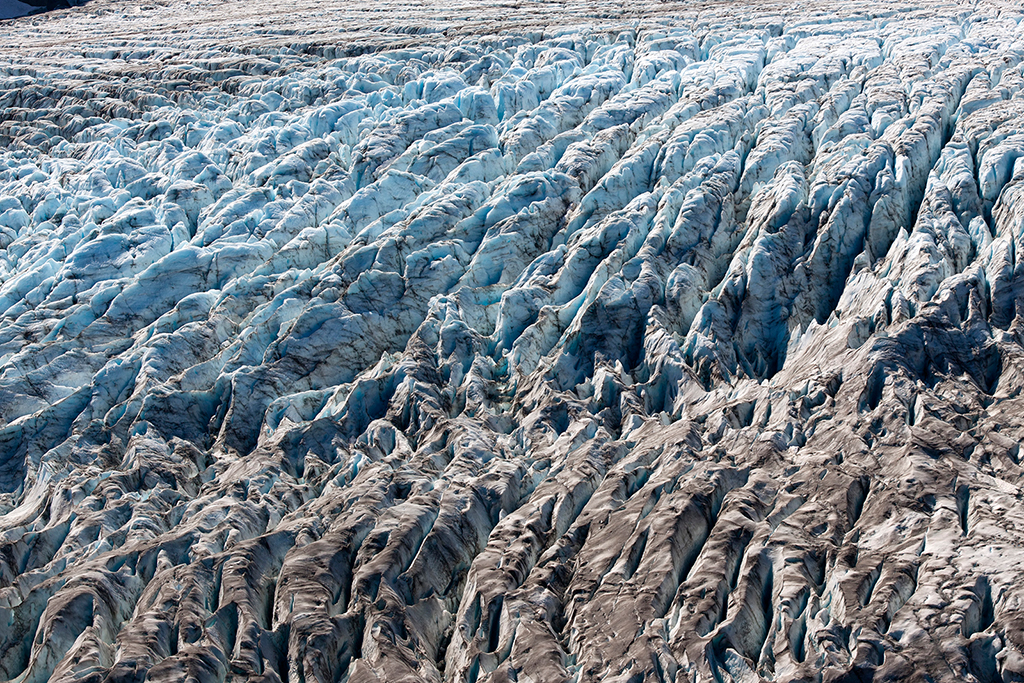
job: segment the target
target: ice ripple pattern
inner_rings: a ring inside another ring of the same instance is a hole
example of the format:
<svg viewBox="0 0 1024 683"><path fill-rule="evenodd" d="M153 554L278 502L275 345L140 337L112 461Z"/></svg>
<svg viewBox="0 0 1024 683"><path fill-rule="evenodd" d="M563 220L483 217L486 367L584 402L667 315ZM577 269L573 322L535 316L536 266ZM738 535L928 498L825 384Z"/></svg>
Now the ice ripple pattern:
<svg viewBox="0 0 1024 683"><path fill-rule="evenodd" d="M1019 446L1024 427L1024 117L1024 14L1010 3L812 3L751 9L732 3L624 7L616 3L417 4L402 21L396 3L297 3L290 16L266 2L130 5L98 0L82 9L0 25L0 215L0 681L492 682L1024 681L1024 508Z"/></svg>

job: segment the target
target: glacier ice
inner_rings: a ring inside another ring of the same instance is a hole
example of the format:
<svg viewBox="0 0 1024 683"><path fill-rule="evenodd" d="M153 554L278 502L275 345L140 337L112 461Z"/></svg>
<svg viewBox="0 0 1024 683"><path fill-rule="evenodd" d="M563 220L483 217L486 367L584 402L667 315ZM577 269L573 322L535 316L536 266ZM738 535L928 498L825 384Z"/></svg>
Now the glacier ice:
<svg viewBox="0 0 1024 683"><path fill-rule="evenodd" d="M1005 0L772 4L472 3L302 2L298 4L92 1L85 6L0 24L0 681L386 681L475 682L1024 681L1024 547L1020 456L1024 338L1024 37L1024 11Z"/></svg>

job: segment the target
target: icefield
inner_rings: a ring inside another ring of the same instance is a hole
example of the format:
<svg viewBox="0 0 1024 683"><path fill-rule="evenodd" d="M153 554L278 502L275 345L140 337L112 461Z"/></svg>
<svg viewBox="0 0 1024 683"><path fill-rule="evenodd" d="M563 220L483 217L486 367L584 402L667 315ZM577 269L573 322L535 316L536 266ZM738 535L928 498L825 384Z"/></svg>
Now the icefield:
<svg viewBox="0 0 1024 683"><path fill-rule="evenodd" d="M1024 197L1024 9L1002 0L839 2L467 2L95 0L84 6L0 23L0 682L507 683L1001 682L1024 681L1024 469Z"/></svg>

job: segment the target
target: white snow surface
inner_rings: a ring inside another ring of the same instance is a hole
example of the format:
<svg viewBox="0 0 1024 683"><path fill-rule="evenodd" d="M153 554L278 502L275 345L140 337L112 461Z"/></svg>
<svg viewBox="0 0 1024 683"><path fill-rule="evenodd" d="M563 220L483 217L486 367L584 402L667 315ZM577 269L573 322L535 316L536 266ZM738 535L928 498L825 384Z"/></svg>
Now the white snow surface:
<svg viewBox="0 0 1024 683"><path fill-rule="evenodd" d="M1024 681L1024 483L1019 446L1024 426L1024 128L1024 12L1011 2L678 3L562 2L219 2L95 0L84 7L0 24L0 681L504 682Z"/></svg>

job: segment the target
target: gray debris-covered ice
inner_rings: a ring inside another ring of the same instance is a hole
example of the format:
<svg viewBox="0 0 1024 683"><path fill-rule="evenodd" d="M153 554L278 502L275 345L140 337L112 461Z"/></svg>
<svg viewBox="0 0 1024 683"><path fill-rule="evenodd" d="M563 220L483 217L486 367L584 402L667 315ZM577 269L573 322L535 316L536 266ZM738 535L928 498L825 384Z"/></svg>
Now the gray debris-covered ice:
<svg viewBox="0 0 1024 683"><path fill-rule="evenodd" d="M0 681L352 683L890 681L1024 681L1024 261L1024 39L1024 15L1018 3L897 0L787 3L435 2L96 0L81 8L0 23Z"/></svg>

